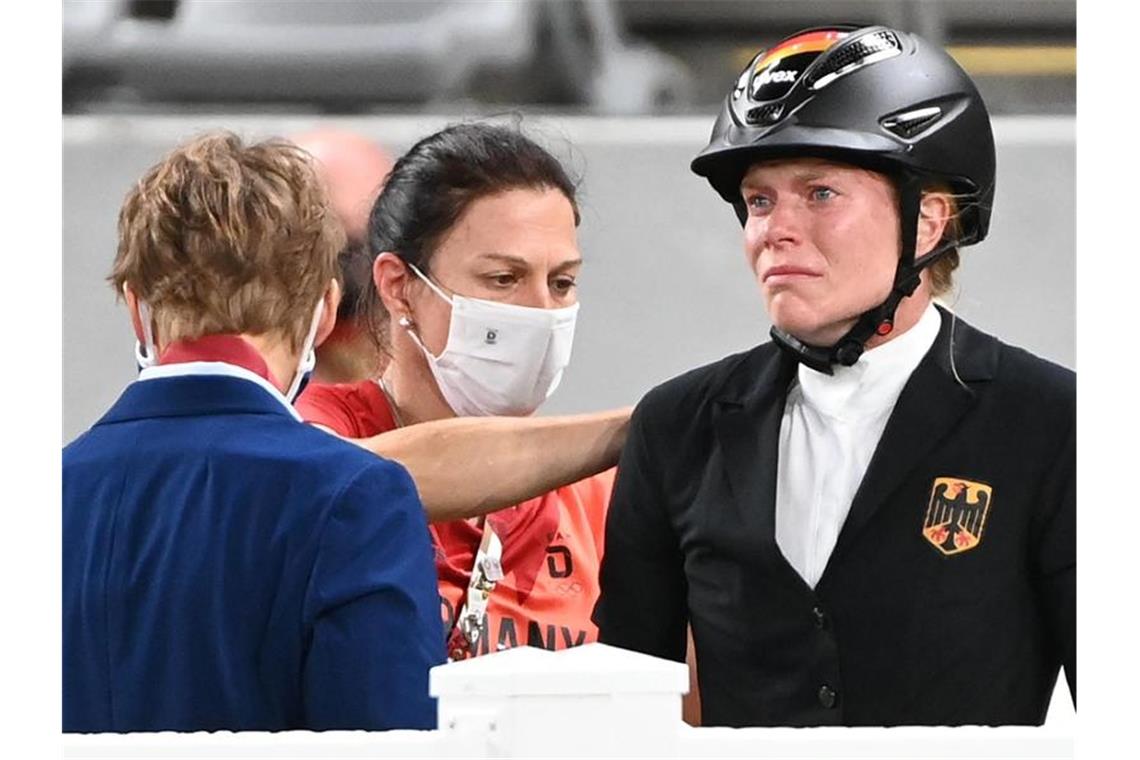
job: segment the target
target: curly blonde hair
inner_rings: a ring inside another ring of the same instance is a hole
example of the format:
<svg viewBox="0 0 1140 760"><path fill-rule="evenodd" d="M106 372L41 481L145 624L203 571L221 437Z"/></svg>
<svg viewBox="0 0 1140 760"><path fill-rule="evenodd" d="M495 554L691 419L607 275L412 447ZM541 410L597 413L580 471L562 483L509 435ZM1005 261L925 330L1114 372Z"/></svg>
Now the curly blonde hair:
<svg viewBox="0 0 1140 760"><path fill-rule="evenodd" d="M286 141L272 140L246 145L232 132L207 133L181 145L150 169L126 196L118 218L118 249L109 281L120 295L125 284L151 308L163 343L213 334L280 335L294 351L301 349L317 303L336 274L336 256L345 243L345 234L334 213L307 153Z"/></svg>

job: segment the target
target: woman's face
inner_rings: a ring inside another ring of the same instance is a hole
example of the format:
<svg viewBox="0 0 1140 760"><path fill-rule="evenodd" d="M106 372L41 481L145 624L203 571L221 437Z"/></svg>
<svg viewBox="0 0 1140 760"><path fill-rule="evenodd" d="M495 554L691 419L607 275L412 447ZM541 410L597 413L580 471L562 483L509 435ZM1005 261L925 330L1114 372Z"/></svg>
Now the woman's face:
<svg viewBox="0 0 1140 760"><path fill-rule="evenodd" d="M816 159L792 159L755 164L742 179L741 192L749 213L745 226L745 253L764 298L772 324L808 343L828 346L844 335L862 313L882 302L891 290L900 249L897 203L894 188L885 177L870 171Z"/></svg>
<svg viewBox="0 0 1140 760"><path fill-rule="evenodd" d="M447 293L535 308L552 309L570 306L577 302L576 283L581 264L573 208L564 194L558 189L515 189L480 198L471 203L439 243L425 274ZM447 343L451 307L413 274L410 279L409 301L421 340L432 354L439 355Z"/></svg>

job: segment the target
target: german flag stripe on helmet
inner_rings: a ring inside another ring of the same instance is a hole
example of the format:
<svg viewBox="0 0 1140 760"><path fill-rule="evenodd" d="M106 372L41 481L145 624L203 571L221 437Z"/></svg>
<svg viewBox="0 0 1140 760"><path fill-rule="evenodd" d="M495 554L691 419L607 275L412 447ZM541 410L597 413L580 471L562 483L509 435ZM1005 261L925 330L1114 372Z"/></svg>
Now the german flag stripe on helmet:
<svg viewBox="0 0 1140 760"><path fill-rule="evenodd" d="M757 62L753 68L754 73L774 65L786 57L803 53L817 53L828 49L843 38L847 36L848 32L836 30L823 30L810 32L791 38L769 51L761 58Z"/></svg>

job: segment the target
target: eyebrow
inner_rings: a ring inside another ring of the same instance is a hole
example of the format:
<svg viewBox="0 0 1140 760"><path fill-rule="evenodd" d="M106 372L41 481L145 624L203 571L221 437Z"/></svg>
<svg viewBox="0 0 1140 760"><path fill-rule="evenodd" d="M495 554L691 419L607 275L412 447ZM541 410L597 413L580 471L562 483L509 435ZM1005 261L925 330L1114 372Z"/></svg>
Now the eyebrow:
<svg viewBox="0 0 1140 760"><path fill-rule="evenodd" d="M520 257L501 253L489 252L480 254L478 258L483 259L489 259L516 266L522 268L529 268L530 264L527 260ZM559 271L571 268L582 264L583 258L579 257L561 263L554 267L554 271Z"/></svg>
<svg viewBox="0 0 1140 760"><path fill-rule="evenodd" d="M791 178L797 181L813 181L829 177L834 173L832 170L811 168L794 173ZM746 177L741 180L741 187L758 187L768 183L754 181Z"/></svg>

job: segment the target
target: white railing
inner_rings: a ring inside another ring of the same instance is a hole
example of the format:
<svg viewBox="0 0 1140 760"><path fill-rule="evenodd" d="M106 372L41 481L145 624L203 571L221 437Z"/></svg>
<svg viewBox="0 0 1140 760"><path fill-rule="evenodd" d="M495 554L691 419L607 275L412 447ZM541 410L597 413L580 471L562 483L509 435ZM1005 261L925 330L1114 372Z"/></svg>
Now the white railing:
<svg viewBox="0 0 1140 760"><path fill-rule="evenodd" d="M64 757L76 760L115 758L356 758L551 758L560 757L659 758L721 757L726 758L1072 758L1074 743L1070 725L1061 730L1053 728L733 729L689 727L681 721L681 697L688 687L687 666L598 644L558 652L525 647L434 668L431 674L431 693L439 699L438 731L230 733L99 735L65 737Z"/></svg>

